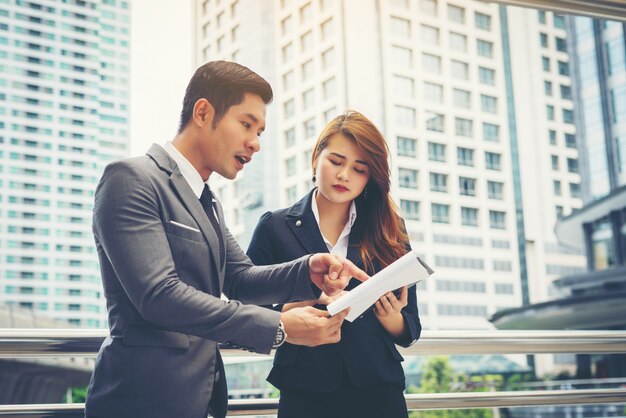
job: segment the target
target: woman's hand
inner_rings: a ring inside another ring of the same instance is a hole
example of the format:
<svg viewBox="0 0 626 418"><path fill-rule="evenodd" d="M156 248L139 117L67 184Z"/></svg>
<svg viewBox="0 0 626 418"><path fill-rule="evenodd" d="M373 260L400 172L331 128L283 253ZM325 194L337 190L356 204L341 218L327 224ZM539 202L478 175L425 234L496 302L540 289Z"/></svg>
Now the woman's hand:
<svg viewBox="0 0 626 418"><path fill-rule="evenodd" d="M385 329L394 337L400 337L405 331L404 319L400 311L408 304L408 289L406 286L401 289L400 298L396 297L393 292L389 292L382 296L374 305L374 313Z"/></svg>

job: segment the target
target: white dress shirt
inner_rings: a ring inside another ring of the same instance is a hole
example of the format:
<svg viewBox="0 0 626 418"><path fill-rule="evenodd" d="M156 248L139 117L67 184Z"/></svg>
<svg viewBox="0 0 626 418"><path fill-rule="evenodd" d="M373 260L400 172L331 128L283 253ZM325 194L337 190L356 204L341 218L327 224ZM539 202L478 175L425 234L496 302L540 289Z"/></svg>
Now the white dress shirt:
<svg viewBox="0 0 626 418"><path fill-rule="evenodd" d="M343 257L347 257L347 253L350 233L357 216L355 203L353 200L350 206L348 219L334 247L321 231L319 211L316 200L317 190L311 199L311 208L319 228L324 241L330 253L342 256Z"/></svg>

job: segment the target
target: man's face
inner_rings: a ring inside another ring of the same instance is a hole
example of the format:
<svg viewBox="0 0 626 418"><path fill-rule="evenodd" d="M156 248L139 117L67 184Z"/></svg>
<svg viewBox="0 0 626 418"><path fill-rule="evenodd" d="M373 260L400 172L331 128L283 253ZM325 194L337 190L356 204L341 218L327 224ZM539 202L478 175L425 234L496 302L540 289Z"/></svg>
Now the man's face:
<svg viewBox="0 0 626 418"><path fill-rule="evenodd" d="M201 147L203 166L211 172L215 172L228 179L234 179L239 171L243 169L244 165L251 161L252 155L260 150L259 137L265 128L266 105L260 96L249 93L245 93L243 101L239 104L230 107L214 129L210 120L205 127L207 131L202 140Z"/></svg>

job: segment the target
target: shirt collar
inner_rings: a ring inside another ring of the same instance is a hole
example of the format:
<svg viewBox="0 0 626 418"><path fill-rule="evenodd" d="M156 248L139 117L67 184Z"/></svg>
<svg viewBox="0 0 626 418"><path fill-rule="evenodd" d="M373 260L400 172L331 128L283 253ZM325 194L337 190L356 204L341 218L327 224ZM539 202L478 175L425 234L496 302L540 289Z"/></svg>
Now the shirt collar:
<svg viewBox="0 0 626 418"><path fill-rule="evenodd" d="M193 165L189 161L174 145L170 140L162 146L176 163L181 173L189 185L193 192L199 199L204 188L205 184L200 175ZM207 186L208 182L206 182Z"/></svg>

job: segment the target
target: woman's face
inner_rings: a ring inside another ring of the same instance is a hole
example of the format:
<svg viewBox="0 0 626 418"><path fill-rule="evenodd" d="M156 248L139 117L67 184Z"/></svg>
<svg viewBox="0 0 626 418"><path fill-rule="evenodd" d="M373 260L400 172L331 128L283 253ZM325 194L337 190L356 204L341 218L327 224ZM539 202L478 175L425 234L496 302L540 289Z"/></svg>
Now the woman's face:
<svg viewBox="0 0 626 418"><path fill-rule="evenodd" d="M349 203L362 193L369 180L369 170L366 162L352 140L347 138L340 134L335 134L329 138L327 146L321 151L316 163L316 183L320 196L332 203Z"/></svg>

